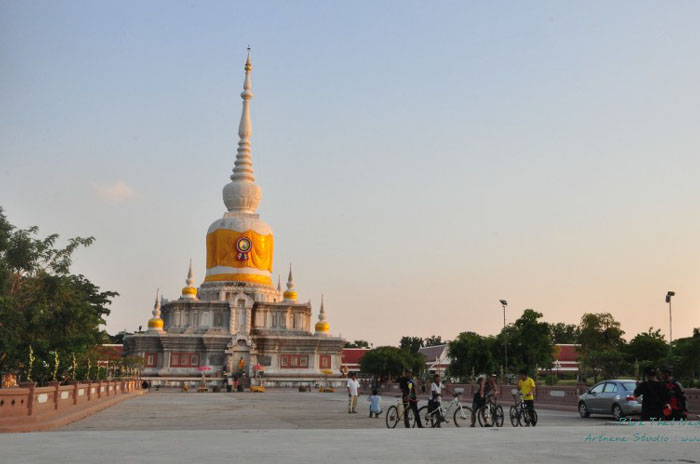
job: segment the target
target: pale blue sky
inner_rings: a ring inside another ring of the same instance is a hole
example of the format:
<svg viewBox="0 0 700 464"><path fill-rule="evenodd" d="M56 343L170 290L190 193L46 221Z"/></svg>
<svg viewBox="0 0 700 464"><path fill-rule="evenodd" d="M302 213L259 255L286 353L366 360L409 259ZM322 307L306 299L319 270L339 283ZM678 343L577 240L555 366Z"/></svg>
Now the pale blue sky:
<svg viewBox="0 0 700 464"><path fill-rule="evenodd" d="M583 312L611 311L630 335L653 326L669 330L665 291L674 289L674 337L686 336L700 324L699 122L700 43L698 2L172 2L42 2L0 1L0 203L13 223L71 236L95 235L96 245L78 255L74 267L103 287L120 292L107 325L110 332L146 325L157 286L170 298L178 297L191 256L199 283L204 277L206 229L225 209L220 196L234 162L246 45L251 44L253 61L252 142L254 169L264 197L258 212L275 230L275 276L293 262L300 298L317 304L324 291L332 333L382 344L396 343L401 335L440 335L449 339L465 329L494 334L503 323L498 298L508 298L510 322L529 306L544 313L546 320L576 323Z"/></svg>

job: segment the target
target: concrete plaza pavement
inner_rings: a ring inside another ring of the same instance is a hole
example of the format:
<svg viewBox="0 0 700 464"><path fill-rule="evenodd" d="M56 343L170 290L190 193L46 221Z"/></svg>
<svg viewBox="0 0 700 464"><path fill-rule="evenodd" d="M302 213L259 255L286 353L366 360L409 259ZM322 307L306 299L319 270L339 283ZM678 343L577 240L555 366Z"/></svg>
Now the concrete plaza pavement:
<svg viewBox="0 0 700 464"><path fill-rule="evenodd" d="M700 462L700 426L619 425L607 419L581 419L574 413L539 409L540 423L536 428L513 428L508 424L499 429L445 427L441 429L386 429L383 417L372 419L366 417L366 403L361 397L359 414L346 414L346 397L342 394L302 393L291 391L269 391L263 394L211 394L154 392L122 403L53 432L0 435L0 461L11 463L150 463L205 462L305 463L424 462L437 460L443 462L469 462L475 460L557 463L625 462ZM393 402L386 399L383 405L385 409Z"/></svg>
<svg viewBox="0 0 700 464"><path fill-rule="evenodd" d="M368 403L365 396L361 396L358 405L358 414L347 414L347 394L337 393L299 392L295 390L269 390L265 393L206 393L152 392L114 406L91 416L58 429L62 431L95 430L242 430L300 429L385 429L385 415L372 419L368 417ZM539 409L542 424L557 425L592 425L610 420L605 418L580 419L576 412L554 411ZM397 397L384 397L382 404L384 410L398 401Z"/></svg>

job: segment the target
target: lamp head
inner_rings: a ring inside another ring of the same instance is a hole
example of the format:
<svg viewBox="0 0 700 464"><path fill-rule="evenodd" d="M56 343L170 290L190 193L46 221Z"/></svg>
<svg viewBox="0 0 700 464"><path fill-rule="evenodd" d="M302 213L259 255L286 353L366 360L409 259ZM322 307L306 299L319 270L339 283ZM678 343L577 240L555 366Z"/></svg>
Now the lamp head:
<svg viewBox="0 0 700 464"><path fill-rule="evenodd" d="M501 305L506 306L508 305L506 304L508 304L506 300L502 299L500 300L499 300L501 304Z"/></svg>
<svg viewBox="0 0 700 464"><path fill-rule="evenodd" d="M675 296L675 292L673 291L668 291L666 296L665 300L668 304L671 300L671 297Z"/></svg>

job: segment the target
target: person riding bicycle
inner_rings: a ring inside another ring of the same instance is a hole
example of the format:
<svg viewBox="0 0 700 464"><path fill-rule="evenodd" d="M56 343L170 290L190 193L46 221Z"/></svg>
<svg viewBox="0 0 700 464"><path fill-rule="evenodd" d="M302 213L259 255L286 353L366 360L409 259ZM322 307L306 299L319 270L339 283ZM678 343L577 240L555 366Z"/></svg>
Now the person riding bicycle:
<svg viewBox="0 0 700 464"><path fill-rule="evenodd" d="M475 414L472 414L470 427L475 427L476 417L476 411L486 404L488 398L492 396L497 398L498 392L496 382L496 374L491 374L488 379L485 375L480 375L477 379L477 390L474 394L472 408Z"/></svg>
<svg viewBox="0 0 700 464"><path fill-rule="evenodd" d="M428 411L431 412L436 409L439 409L441 421L448 422L450 421L442 415L442 391L452 394L447 387L441 381L441 377L438 373L433 376L433 382L430 387L431 397L429 401L428 407Z"/></svg>
<svg viewBox="0 0 700 464"><path fill-rule="evenodd" d="M406 428L410 428L409 417L409 409L412 411L416 420L416 427L423 428L418 412L417 404L418 402L417 397L416 384L411 369L406 369L404 377L400 378L399 385L401 390L404 409L404 423Z"/></svg>
<svg viewBox="0 0 700 464"><path fill-rule="evenodd" d="M534 380L528 376L528 372L526 368L519 370L520 376L518 383L518 388L519 392L522 396L524 402L527 408L530 418L534 418L534 393L536 386Z"/></svg>

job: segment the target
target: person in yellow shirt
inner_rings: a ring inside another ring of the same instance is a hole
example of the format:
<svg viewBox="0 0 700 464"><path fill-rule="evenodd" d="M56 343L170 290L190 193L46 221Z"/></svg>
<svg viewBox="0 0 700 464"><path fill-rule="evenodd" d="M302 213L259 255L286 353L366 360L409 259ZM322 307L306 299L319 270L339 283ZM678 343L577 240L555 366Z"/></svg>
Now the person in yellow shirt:
<svg viewBox="0 0 700 464"><path fill-rule="evenodd" d="M534 380L528 376L528 372L527 369L522 369L520 372L520 378L518 382L518 389L522 395L524 401L529 413L530 418L535 418L534 407L534 393L536 386ZM535 426L535 421L533 421L532 425Z"/></svg>

